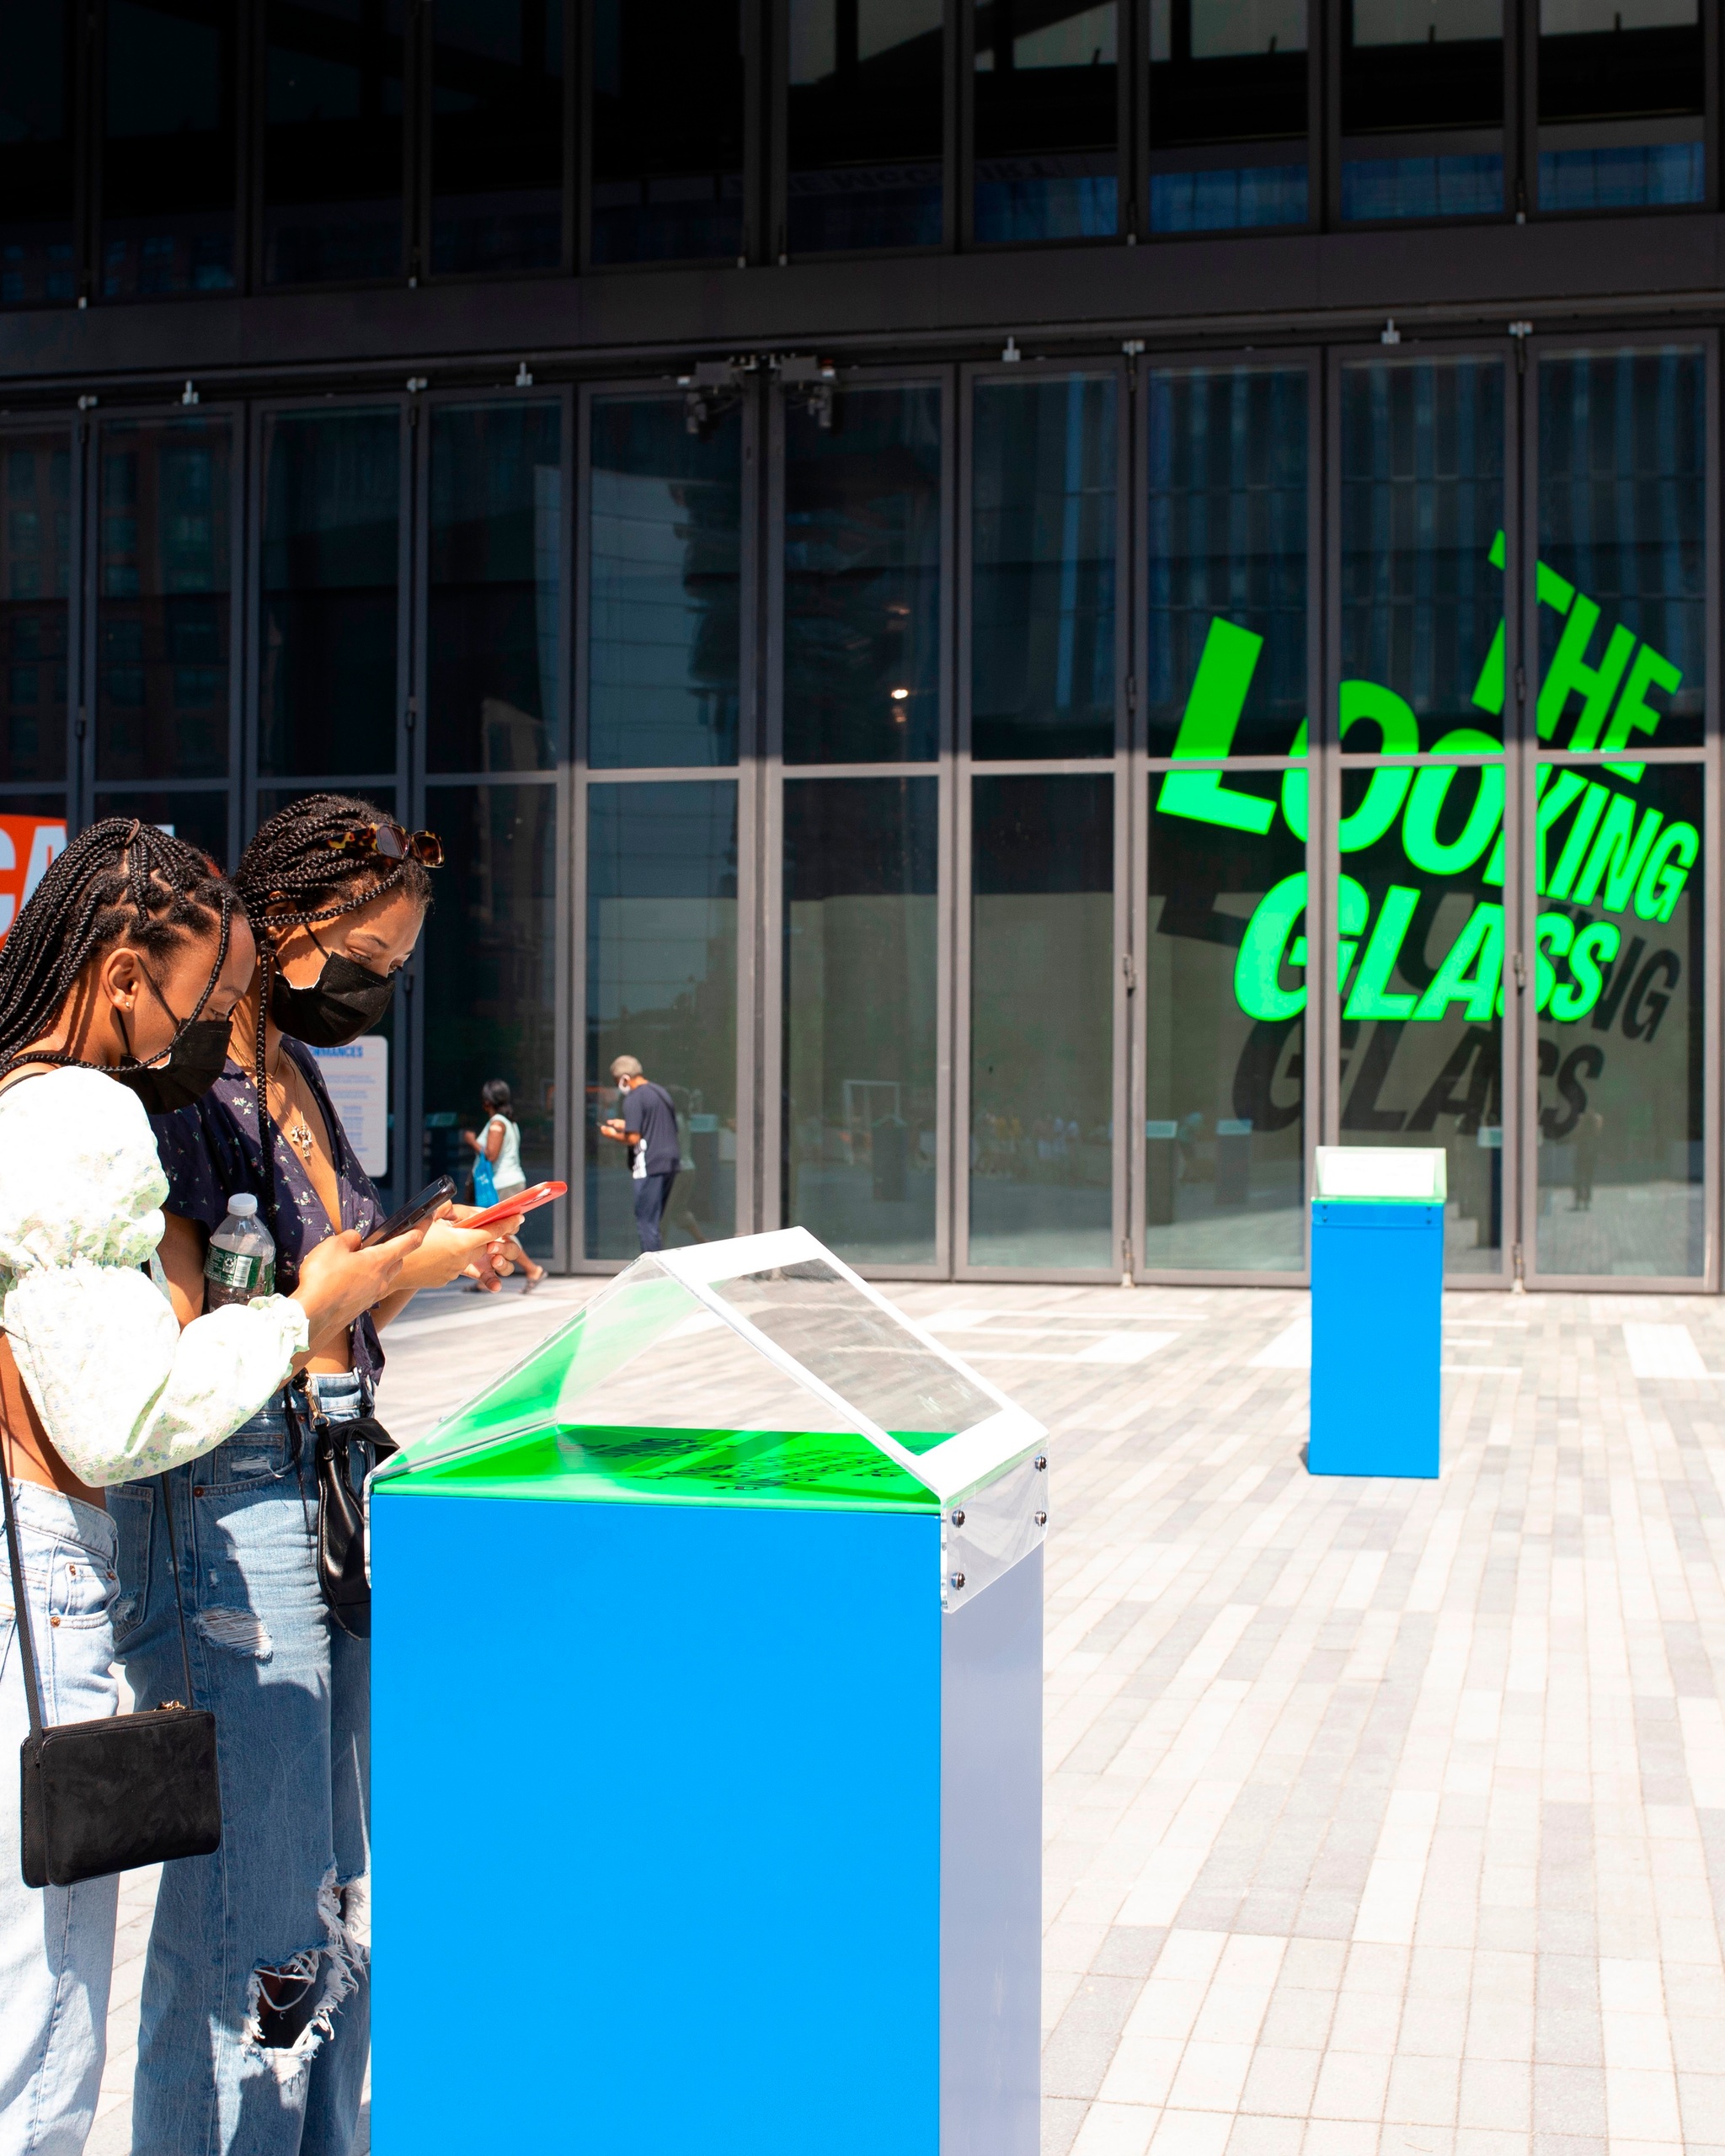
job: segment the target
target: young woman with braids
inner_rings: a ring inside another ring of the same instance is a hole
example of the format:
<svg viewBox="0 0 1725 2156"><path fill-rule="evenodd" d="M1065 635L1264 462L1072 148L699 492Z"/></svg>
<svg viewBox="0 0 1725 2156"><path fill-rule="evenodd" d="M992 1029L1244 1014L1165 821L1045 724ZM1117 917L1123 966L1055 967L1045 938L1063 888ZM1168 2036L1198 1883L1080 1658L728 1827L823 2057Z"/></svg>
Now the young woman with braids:
<svg viewBox="0 0 1725 2156"><path fill-rule="evenodd" d="M200 1700L219 1716L225 1833L218 1852L165 1867L147 1962L133 2113L133 2156L345 2156L355 2137L369 2041L369 1643L335 1620L321 1598L314 1534L318 1497L312 1420L363 1422L383 1362L377 1334L414 1291L470 1273L494 1289L502 1239L439 1218L401 1269L394 1293L351 1328L315 1338L308 1366L209 1460L175 1479L175 1511L194 1524L200 1557L184 1594L200 1657ZM183 1317L200 1307L206 1242L237 1190L254 1192L277 1244L278 1278L290 1280L336 1229L368 1229L382 1211L335 1113L308 1047L344 1044L380 1020L420 931L441 849L428 833L410 836L362 800L314 794L270 817L243 855L234 878L259 942L259 970L234 1011L227 1062L213 1086L196 1104L154 1122L169 1191L163 1262ZM179 1650L173 1598L161 1584L145 1593L147 1518L140 1506L119 1507L121 1582L129 1602L117 1648L141 1701L168 1695ZM375 1461L371 1442L355 1436L342 1449L355 1490Z"/></svg>
<svg viewBox="0 0 1725 2156"><path fill-rule="evenodd" d="M295 1291L218 1310L181 1329L158 1257L167 1189L146 1111L195 1100L216 1075L230 1021L255 967L253 937L232 889L191 846L131 819L106 819L80 835L51 865L0 948L0 1419L14 1495L27 1608L49 1721L88 1720L115 1711L115 1529L105 1499L118 1486L206 1456L274 1393L311 1338L339 1330L393 1289L414 1236L360 1253L356 1235L334 1241L301 1274ZM37 1892L21 1884L18 1797L0 1790L0 2152L77 2152L84 2146L101 2078L116 1905L115 1877ZM0 1623L0 1760L16 1760L27 1716L9 1585Z"/></svg>

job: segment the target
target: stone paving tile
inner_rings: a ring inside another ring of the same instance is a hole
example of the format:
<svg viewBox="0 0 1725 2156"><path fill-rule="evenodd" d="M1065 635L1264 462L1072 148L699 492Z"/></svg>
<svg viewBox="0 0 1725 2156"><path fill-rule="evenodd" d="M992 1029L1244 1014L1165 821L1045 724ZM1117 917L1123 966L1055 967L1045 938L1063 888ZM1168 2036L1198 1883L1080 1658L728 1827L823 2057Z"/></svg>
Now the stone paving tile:
<svg viewBox="0 0 1725 2156"><path fill-rule="evenodd" d="M1708 1372L1725 1373L1725 1306L1686 1297L1454 1295L1446 1299L1444 1475L1437 1483L1311 1480L1305 1474L1306 1373L1252 1359L1301 1323L1306 1299L1295 1292L913 1284L887 1291L917 1316L982 1313L946 1338L1049 1425L1053 1524L1048 1550L1044 2152L1057 2156L1725 2156L1725 1382L1634 1374L1624 1325L1681 1326ZM392 1361L382 1412L400 1435L419 1429L563 1320L595 1284L569 1281L448 1337L478 1299L424 1298ZM109 2074L93 2156L122 2153L149 1882L126 1881ZM1146 1363L1070 1362L1096 1333L1150 1327L1177 1336ZM1035 1325L1020 1348L991 1327Z"/></svg>

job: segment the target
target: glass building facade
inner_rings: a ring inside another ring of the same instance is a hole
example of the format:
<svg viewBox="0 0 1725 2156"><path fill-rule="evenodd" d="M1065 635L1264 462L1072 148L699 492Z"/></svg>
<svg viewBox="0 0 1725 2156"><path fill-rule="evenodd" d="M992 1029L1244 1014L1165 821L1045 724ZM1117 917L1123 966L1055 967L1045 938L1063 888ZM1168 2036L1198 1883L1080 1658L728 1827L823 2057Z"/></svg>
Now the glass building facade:
<svg viewBox="0 0 1725 2156"><path fill-rule="evenodd" d="M676 1243L801 1222L866 1271L937 1277L1299 1282L1315 1144L1444 1145L1455 1283L1719 1288L1719 307L1673 292L1717 243L1717 10L1551 0L1162 0L1071 8L1003 0L782 0L767 10L689 9L686 39L609 0L103 8L94 39L0 1L0 926L25 893L39 833L119 811L168 825L230 860L264 814L315 787L360 792L446 841L435 910L390 1022L391 1191L457 1165L486 1078L513 1086L527 1173L570 1182L533 1238L562 1268L610 1268L636 1248L609 1063L633 1053L676 1099L684 1157L666 1225ZM1505 247L1531 264L1525 314L1503 306ZM1577 225L1610 290L1575 296Z"/></svg>

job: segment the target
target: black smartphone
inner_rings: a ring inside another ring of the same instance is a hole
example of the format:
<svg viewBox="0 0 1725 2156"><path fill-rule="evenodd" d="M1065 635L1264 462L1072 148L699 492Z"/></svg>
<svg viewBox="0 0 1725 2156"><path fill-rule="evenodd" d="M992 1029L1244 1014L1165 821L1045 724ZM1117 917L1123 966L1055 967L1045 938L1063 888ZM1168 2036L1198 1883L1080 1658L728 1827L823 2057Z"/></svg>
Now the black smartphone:
<svg viewBox="0 0 1725 2156"><path fill-rule="evenodd" d="M425 1187L412 1201L382 1222L366 1235L361 1247L371 1247L409 1230L456 1198L457 1187L453 1178L446 1174Z"/></svg>

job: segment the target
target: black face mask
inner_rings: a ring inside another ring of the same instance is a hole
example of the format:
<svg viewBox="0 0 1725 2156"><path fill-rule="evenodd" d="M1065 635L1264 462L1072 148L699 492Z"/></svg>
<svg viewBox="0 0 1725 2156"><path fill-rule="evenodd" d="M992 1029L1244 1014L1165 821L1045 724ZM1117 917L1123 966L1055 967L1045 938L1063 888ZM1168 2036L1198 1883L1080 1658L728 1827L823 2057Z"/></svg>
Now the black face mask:
<svg viewBox="0 0 1725 2156"><path fill-rule="evenodd" d="M278 972L273 976L270 1016L284 1033L316 1049L344 1046L379 1022L390 1006L395 986L394 976L373 974L339 953L328 955L317 981L305 987L294 986Z"/></svg>
<svg viewBox="0 0 1725 2156"><path fill-rule="evenodd" d="M227 1019L195 1019L180 1027L164 1059L158 1062L110 1066L108 1074L135 1091L149 1115L168 1114L193 1104L207 1092L222 1074L228 1051L230 1024Z"/></svg>

